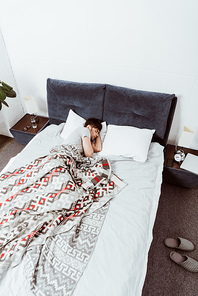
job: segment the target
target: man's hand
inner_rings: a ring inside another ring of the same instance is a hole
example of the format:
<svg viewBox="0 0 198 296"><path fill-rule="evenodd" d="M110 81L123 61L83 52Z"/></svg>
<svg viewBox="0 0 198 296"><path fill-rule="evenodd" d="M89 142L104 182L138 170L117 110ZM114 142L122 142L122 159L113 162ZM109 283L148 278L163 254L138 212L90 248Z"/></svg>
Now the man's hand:
<svg viewBox="0 0 198 296"><path fill-rule="evenodd" d="M94 142L92 142L92 145L94 152L98 152L102 151L102 144L100 134L99 134L96 138Z"/></svg>

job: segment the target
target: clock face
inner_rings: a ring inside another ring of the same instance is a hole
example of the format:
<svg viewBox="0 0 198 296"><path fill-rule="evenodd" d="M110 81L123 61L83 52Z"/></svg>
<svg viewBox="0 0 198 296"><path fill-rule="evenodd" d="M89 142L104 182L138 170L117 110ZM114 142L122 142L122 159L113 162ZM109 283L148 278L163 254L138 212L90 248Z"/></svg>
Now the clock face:
<svg viewBox="0 0 198 296"><path fill-rule="evenodd" d="M175 153L174 158L176 162L180 162L182 159L181 155L180 154L176 154Z"/></svg>

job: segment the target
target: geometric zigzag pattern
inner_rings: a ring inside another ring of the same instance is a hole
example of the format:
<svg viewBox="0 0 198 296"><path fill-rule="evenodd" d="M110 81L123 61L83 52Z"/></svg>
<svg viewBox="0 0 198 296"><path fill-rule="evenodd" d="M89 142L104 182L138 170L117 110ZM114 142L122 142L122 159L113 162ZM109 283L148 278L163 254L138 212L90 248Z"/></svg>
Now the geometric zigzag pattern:
<svg viewBox="0 0 198 296"><path fill-rule="evenodd" d="M59 234L53 237L48 238L44 246L36 246L25 255L24 262L25 267L24 272L28 279L32 290L35 295L71 296L87 264L92 253L105 218L109 205L107 204L95 212L86 217L83 217L79 225L74 227L71 231Z"/></svg>
<svg viewBox="0 0 198 296"><path fill-rule="evenodd" d="M25 271L31 289L35 295L71 295L77 283L85 268L98 237L108 208L108 202L126 185L112 173L109 160L101 158L97 159L82 157L75 146L67 145L62 145L51 150L49 155L36 159L29 164L12 172L7 172L0 176L0 278L8 268L19 264L24 253Z"/></svg>

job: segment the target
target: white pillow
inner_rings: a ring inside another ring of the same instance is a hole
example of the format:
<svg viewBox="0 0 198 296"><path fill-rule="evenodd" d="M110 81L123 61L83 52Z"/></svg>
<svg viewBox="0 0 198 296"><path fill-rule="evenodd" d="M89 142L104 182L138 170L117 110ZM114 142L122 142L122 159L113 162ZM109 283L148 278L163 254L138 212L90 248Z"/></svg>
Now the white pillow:
<svg viewBox="0 0 198 296"><path fill-rule="evenodd" d="M86 120L80 116L75 113L72 109L70 109L66 122L63 129L61 133L61 137L65 139L77 128L79 127L83 127ZM107 128L106 127L106 122L102 122L102 129L100 133L102 143L103 142L105 137Z"/></svg>
<svg viewBox="0 0 198 296"><path fill-rule="evenodd" d="M144 162L146 161L149 149L153 134L154 134L155 130L143 129L138 128L130 126L126 126L108 125L106 136L103 144L103 148L99 155L106 155L104 156L113 155L120 155L133 158L135 161Z"/></svg>

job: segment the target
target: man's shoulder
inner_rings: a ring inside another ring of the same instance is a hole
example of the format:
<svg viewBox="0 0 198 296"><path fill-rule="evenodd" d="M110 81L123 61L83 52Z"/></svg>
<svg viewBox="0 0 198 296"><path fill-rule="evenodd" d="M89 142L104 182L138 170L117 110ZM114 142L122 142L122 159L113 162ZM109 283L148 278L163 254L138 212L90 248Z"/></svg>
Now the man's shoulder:
<svg viewBox="0 0 198 296"><path fill-rule="evenodd" d="M88 128L84 127L80 127L76 128L73 132L73 133L78 134L84 136L88 136L89 138L90 134L90 130L89 132Z"/></svg>

